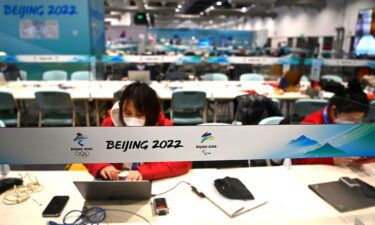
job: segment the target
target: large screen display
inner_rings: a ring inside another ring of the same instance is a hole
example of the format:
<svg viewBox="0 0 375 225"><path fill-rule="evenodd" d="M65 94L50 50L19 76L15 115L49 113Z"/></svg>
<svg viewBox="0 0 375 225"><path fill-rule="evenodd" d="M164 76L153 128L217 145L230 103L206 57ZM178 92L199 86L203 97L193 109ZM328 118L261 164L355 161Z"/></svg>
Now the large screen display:
<svg viewBox="0 0 375 225"><path fill-rule="evenodd" d="M371 9L368 9L360 10L358 16L356 29L355 40L354 44L355 54L358 56L370 56L374 57L375 55L375 8Z"/></svg>

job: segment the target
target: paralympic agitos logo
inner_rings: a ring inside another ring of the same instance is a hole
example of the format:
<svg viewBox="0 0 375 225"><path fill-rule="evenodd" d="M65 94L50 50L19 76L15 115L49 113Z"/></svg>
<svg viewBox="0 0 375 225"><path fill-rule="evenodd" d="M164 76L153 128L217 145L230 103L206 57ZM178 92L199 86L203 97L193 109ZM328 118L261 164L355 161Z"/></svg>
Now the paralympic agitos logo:
<svg viewBox="0 0 375 225"><path fill-rule="evenodd" d="M90 147L84 147L84 140L85 142L88 138L87 136L79 132L78 132L73 140L73 141L77 143L80 147L73 147L72 146L71 151L75 151L75 155L78 157L82 157L85 158L89 156L91 151L94 150Z"/></svg>

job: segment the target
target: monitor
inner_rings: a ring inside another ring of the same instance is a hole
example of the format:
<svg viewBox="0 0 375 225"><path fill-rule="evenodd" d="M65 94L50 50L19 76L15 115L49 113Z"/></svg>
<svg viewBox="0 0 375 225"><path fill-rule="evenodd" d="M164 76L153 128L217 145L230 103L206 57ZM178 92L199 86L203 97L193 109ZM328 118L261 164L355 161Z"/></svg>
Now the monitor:
<svg viewBox="0 0 375 225"><path fill-rule="evenodd" d="M150 81L150 71L146 70L129 70L128 73L128 79L131 81L141 81L147 83L151 82Z"/></svg>
<svg viewBox="0 0 375 225"><path fill-rule="evenodd" d="M85 200L119 200L142 199L149 199L151 196L151 182L146 180L142 181L125 181L121 180L115 181L107 181L105 180L99 181L74 181L74 184L77 188Z"/></svg>
<svg viewBox="0 0 375 225"><path fill-rule="evenodd" d="M357 21L355 37L354 43L354 47L355 55L359 57L375 57L375 8L371 8L373 9L364 9L359 11Z"/></svg>

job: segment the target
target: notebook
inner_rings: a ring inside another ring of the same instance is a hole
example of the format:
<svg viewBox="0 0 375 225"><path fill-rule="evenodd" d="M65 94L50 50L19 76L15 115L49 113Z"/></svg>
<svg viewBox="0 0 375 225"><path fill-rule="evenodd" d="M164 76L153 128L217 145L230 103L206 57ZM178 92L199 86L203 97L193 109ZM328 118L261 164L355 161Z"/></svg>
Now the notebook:
<svg viewBox="0 0 375 225"><path fill-rule="evenodd" d="M247 185L244 181L240 179L251 193L253 194L255 200L237 200L229 199L221 195L216 189L214 185L214 180L223 177L215 177L217 178L212 178L204 180L199 180L199 182L192 182L193 185L198 191L203 193L206 197L209 200L216 206L219 208L230 217L234 217L242 214L254 209L267 203L266 198L262 196L256 187L252 185Z"/></svg>

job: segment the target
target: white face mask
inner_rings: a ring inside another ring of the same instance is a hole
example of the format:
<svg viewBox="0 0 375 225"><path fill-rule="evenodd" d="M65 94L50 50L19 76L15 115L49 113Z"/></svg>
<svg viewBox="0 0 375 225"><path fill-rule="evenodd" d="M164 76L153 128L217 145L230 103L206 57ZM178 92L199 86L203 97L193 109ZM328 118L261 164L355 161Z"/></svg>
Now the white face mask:
<svg viewBox="0 0 375 225"><path fill-rule="evenodd" d="M126 126L144 126L145 124L145 120L143 119L136 118L132 117L125 117L123 118Z"/></svg>
<svg viewBox="0 0 375 225"><path fill-rule="evenodd" d="M339 118L335 119L334 118L334 123L337 124L355 124L355 122L341 119Z"/></svg>

